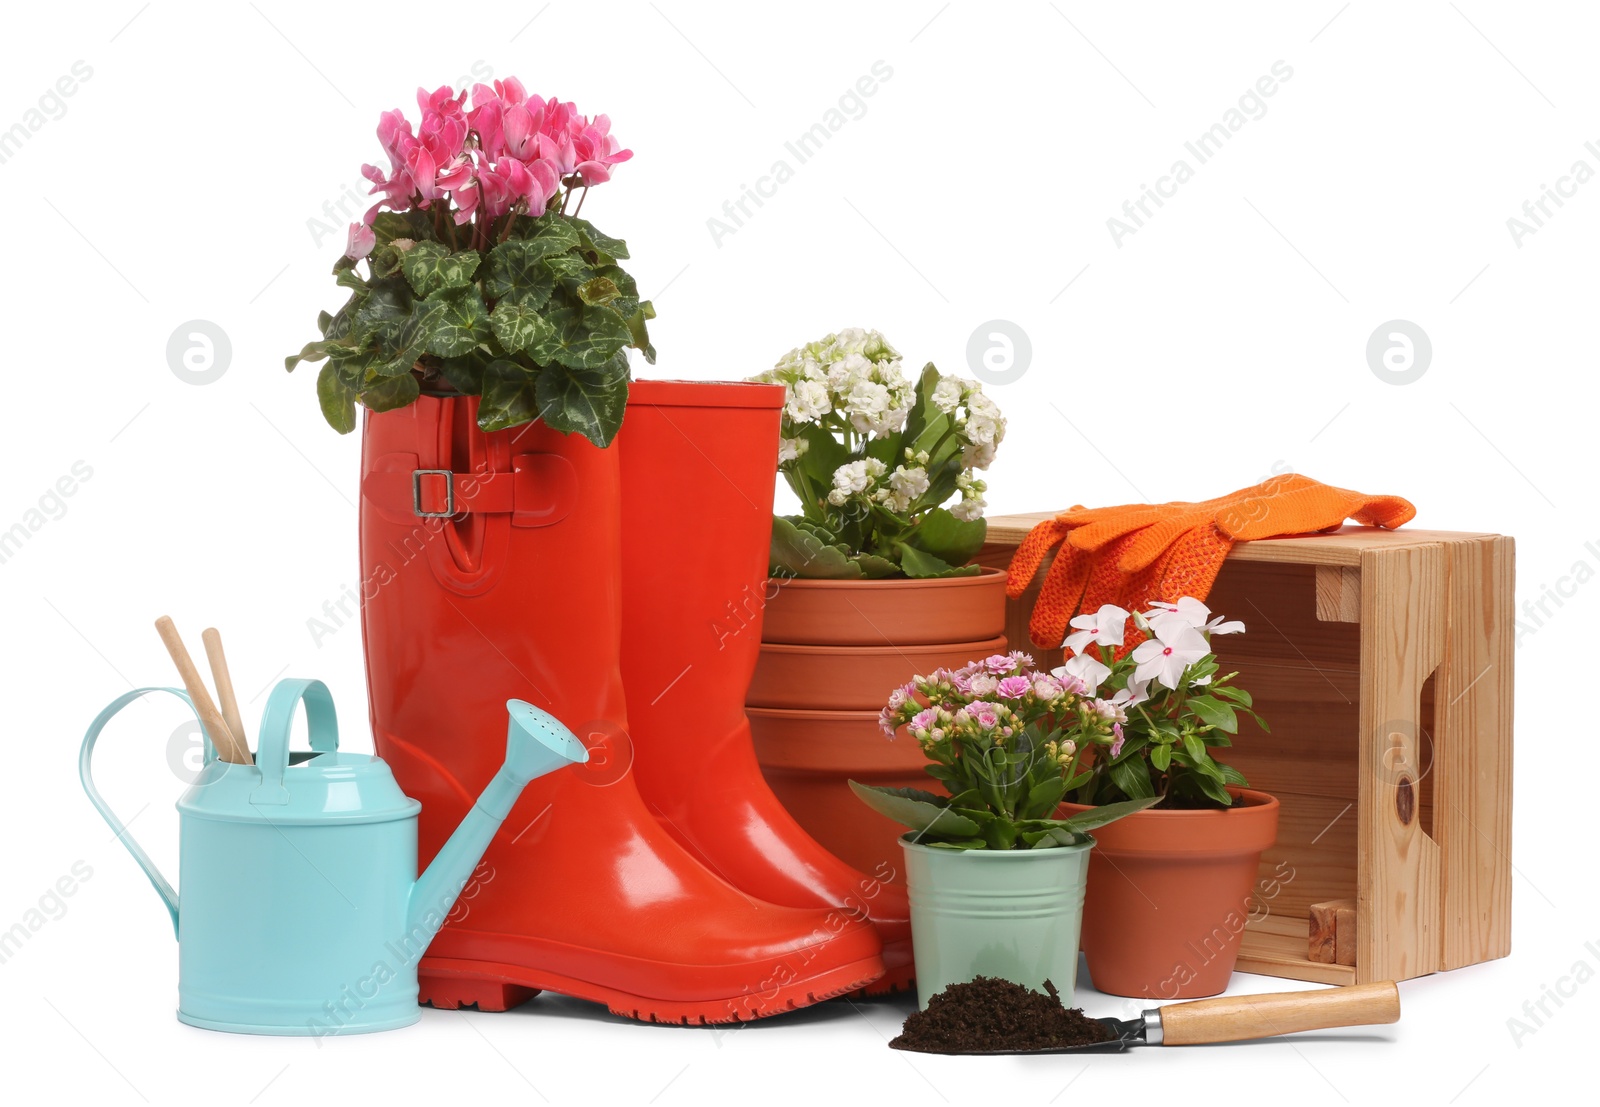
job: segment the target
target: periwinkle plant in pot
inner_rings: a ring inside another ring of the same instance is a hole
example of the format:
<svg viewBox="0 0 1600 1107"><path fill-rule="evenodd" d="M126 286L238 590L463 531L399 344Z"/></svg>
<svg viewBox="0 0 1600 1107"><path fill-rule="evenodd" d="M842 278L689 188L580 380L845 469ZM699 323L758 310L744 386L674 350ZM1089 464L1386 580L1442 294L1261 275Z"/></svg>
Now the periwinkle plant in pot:
<svg viewBox="0 0 1600 1107"><path fill-rule="evenodd" d="M769 584L763 598L762 651L746 700L759 756L773 789L808 832L858 868L898 878L902 859L897 826L855 803L844 783L851 778L888 786L923 782L918 752L878 741L874 718L886 692L918 673L1005 650L1004 573L969 564L985 541L983 470L990 465L1006 432L1005 419L978 382L944 374L930 364L918 376L908 372L900 353L878 332L853 327L793 349L757 379L786 389L776 466L800 504L798 512L773 518Z"/></svg>
<svg viewBox="0 0 1600 1107"><path fill-rule="evenodd" d="M1215 759L1213 751L1230 747L1243 718L1268 729L1253 709L1251 695L1234 683L1237 673L1223 673L1209 643L1212 635L1244 632L1244 624L1215 616L1197 598L1183 597L1134 614L1112 604L1074 618L1063 646L1071 656L1054 674L1082 689L1113 712L1115 739L1099 750L1060 813L1073 818L1099 810L1119 810L1129 799L1151 801L1153 806L1104 830L1091 863L1082 939L1094 987L1108 993L1160 1000L1214 995L1225 989L1237 957L1261 854L1275 841L1279 805L1274 797L1251 789L1239 769Z"/></svg>
<svg viewBox="0 0 1600 1107"><path fill-rule="evenodd" d="M1079 931L1092 839L1088 832L1158 802L1152 795L1061 816L1057 808L1068 791L1093 779L1085 763L1090 751L1117 741L1116 710L1090 696L1080 680L1040 672L1029 656L1015 651L917 677L893 692L881 715L882 729L892 739L903 728L926 759L925 771L949 793L850 783L866 805L911 829L901 839L908 879L920 1006L948 986L982 976L999 977L1040 991L1047 980L1069 997L1075 985Z"/></svg>

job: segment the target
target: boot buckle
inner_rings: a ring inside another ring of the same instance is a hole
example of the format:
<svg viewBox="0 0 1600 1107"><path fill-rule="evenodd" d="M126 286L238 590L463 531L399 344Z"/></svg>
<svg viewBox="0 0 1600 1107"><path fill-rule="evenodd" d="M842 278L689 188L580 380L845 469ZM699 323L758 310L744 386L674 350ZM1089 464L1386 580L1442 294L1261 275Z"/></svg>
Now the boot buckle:
<svg viewBox="0 0 1600 1107"><path fill-rule="evenodd" d="M413 511L416 516L424 518L447 518L456 514L454 473L447 469L415 469L412 473L412 501ZM423 476L437 476L445 479L445 511L424 511L422 505L422 480Z"/></svg>

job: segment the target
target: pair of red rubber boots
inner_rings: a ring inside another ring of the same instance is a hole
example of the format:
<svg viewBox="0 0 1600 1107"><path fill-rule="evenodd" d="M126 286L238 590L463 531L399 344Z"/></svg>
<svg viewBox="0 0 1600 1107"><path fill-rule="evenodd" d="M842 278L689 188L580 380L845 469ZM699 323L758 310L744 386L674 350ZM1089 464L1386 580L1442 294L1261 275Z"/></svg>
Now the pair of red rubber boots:
<svg viewBox="0 0 1600 1107"><path fill-rule="evenodd" d="M720 1023L768 1016L845 993L904 988L913 972L904 888L850 868L817 845L782 808L759 773L742 704L759 648L782 389L774 385L635 381L621 433L608 450L537 423L487 435L476 428L476 399L424 397L405 409L367 416L364 435L361 534L363 627L374 742L405 791L422 802L419 860L430 860L500 764L506 698L522 698L554 713L587 744L591 760L529 785L418 968L422 1003L505 1011L545 990L604 1003L617 1014L658 1022Z"/></svg>

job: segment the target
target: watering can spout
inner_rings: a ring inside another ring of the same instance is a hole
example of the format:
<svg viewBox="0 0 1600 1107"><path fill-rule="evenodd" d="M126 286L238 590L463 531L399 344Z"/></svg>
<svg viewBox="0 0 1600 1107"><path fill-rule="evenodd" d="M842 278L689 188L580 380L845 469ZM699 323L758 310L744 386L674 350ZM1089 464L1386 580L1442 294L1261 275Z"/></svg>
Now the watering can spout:
<svg viewBox="0 0 1600 1107"><path fill-rule="evenodd" d="M429 941L445 920L497 830L528 783L559 768L588 761L588 751L565 726L548 713L518 699L507 702L509 717L506 761L412 889L408 914L408 933L421 932Z"/></svg>

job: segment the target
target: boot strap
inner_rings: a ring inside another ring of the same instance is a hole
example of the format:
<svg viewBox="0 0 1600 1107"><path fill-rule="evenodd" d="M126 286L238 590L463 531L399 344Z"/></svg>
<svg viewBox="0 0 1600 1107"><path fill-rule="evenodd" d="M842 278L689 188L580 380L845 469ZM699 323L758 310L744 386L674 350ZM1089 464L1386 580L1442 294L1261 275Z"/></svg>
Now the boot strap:
<svg viewBox="0 0 1600 1107"><path fill-rule="evenodd" d="M511 525L518 527L544 527L561 521L570 511L577 497L577 479L570 462L556 454L526 453L512 456L510 472L487 473L479 472L456 473L446 469L422 468L417 454L393 453L379 457L362 482L362 494L388 522L407 523L419 518L449 518L469 514L510 515Z"/></svg>

